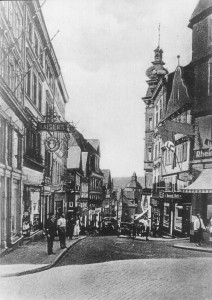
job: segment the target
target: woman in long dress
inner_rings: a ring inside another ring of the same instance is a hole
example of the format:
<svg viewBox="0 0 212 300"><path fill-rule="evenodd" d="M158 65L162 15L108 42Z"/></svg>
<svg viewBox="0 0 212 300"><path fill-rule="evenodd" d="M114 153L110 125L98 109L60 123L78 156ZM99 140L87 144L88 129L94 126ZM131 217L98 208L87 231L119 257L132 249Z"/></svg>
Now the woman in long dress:
<svg viewBox="0 0 212 300"><path fill-rule="evenodd" d="M79 220L77 218L76 223L74 227L74 236L77 237L79 236L80 228L79 224Z"/></svg>

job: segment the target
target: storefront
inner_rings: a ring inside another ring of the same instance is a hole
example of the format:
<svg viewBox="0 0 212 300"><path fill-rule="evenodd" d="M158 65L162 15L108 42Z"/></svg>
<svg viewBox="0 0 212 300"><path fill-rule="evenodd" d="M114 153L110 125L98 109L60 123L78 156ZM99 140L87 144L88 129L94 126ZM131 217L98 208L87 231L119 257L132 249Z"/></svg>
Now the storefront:
<svg viewBox="0 0 212 300"><path fill-rule="evenodd" d="M191 197L187 196L186 197L180 192L171 192L169 191L164 193L163 210L163 230L171 235L183 237L186 237L190 235L190 229L189 231L190 226L191 212Z"/></svg>
<svg viewBox="0 0 212 300"><path fill-rule="evenodd" d="M187 187L182 189L182 193L188 197L189 194L190 198L191 196L192 202L191 223L190 230L191 241L195 240L195 236L196 232L194 224L195 223L196 215L200 214L203 220L205 226L207 227L209 220L212 216L212 169L203 169L199 176L192 184ZM209 239L209 232L205 231L207 232L204 235L206 243Z"/></svg>

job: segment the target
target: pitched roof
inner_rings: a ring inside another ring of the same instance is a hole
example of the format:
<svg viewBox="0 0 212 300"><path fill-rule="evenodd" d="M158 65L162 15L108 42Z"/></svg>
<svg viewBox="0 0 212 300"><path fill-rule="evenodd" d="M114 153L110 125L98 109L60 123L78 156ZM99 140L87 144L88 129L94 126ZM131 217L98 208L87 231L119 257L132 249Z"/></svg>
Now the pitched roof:
<svg viewBox="0 0 212 300"><path fill-rule="evenodd" d="M108 169L101 169L102 172L104 176L103 182L106 184L108 184L110 179L110 170Z"/></svg>
<svg viewBox="0 0 212 300"><path fill-rule="evenodd" d="M88 150L91 150L88 152L92 152L92 148L99 156L100 154L100 141L97 139L87 139L87 146Z"/></svg>
<svg viewBox="0 0 212 300"><path fill-rule="evenodd" d="M175 71L174 76L171 87L171 92L169 100L167 105L165 118L167 118L173 114L186 105L192 103L192 96L193 96L191 84L192 80L192 78L191 73L190 75L191 70L178 66Z"/></svg>
<svg viewBox="0 0 212 300"><path fill-rule="evenodd" d="M128 183L130 182L131 178L132 177L113 177L113 181L114 187L115 189L124 188L125 188ZM142 185L140 186L145 186L145 178L143 177L137 177L137 182L138 182Z"/></svg>
<svg viewBox="0 0 212 300"><path fill-rule="evenodd" d="M204 18L211 13L212 9L212 1L210 0L199 0L199 1L190 19L189 23L189 27L191 27L192 28L195 23Z"/></svg>

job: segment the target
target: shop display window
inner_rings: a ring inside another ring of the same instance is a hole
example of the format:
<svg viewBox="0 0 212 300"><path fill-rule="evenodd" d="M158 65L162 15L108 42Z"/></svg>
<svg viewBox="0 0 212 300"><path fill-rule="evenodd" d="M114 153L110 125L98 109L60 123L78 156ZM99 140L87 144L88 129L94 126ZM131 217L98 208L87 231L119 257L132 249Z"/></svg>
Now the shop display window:
<svg viewBox="0 0 212 300"><path fill-rule="evenodd" d="M183 207L181 206L177 206L176 204L175 208L175 212L174 225L174 229L177 230L182 231L182 223Z"/></svg>
<svg viewBox="0 0 212 300"><path fill-rule="evenodd" d="M169 227L170 213L169 215L170 209L169 203L164 203L164 207L163 222L163 226L168 227Z"/></svg>

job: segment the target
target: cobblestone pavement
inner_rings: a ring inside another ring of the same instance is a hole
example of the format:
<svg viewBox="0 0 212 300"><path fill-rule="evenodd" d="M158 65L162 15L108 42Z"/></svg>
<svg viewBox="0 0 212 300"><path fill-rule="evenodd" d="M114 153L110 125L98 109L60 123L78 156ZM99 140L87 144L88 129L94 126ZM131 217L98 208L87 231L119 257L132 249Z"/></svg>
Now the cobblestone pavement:
<svg viewBox="0 0 212 300"><path fill-rule="evenodd" d="M28 275L8 278L0 278L0 300L34 300L55 299L90 300L97 299L101 300L150 299L159 300L174 299L187 299L198 300L203 299L207 300L212 299L212 254L181 249L171 247L176 241L163 242L161 241L153 242L139 241L130 239L113 237L90 237L81 241L71 249L61 262L61 266L42 272Z"/></svg>
<svg viewBox="0 0 212 300"><path fill-rule="evenodd" d="M106 300L148 299L158 299L163 300L170 299L190 299L194 300L207 299L212 299L212 287L211 283L212 277L211 258L199 258L175 259L171 258L169 259L153 259L131 260L115 261L103 263L83 265L74 265L55 268L39 273L23 276L0 279L0 300L35 300L54 299L91 300L96 299Z"/></svg>
<svg viewBox="0 0 212 300"><path fill-rule="evenodd" d="M106 237L88 237L84 240L80 241L75 247L64 256L58 265L82 264L86 264L110 261L114 260L135 259L172 258L206 257L212 257L212 253L206 253L199 251L193 251L186 249L181 249L172 247L177 243L180 243L175 240L168 241L157 240L153 240L149 241L126 238L117 238L116 236ZM182 245L190 245L189 241L187 240L181 242Z"/></svg>
<svg viewBox="0 0 212 300"><path fill-rule="evenodd" d="M44 238L35 242L30 242L26 244L26 243L4 256L0 258L0 276L4 276L6 274L14 274L18 272L23 272L36 269L53 264L57 259L61 255L67 250L65 249L61 249L60 244L58 238L55 239L53 246L53 250L56 255L47 255L47 242L45 236ZM66 246L69 247L77 241L78 239L68 240L67 238L66 242ZM80 235L79 239L82 238Z"/></svg>

